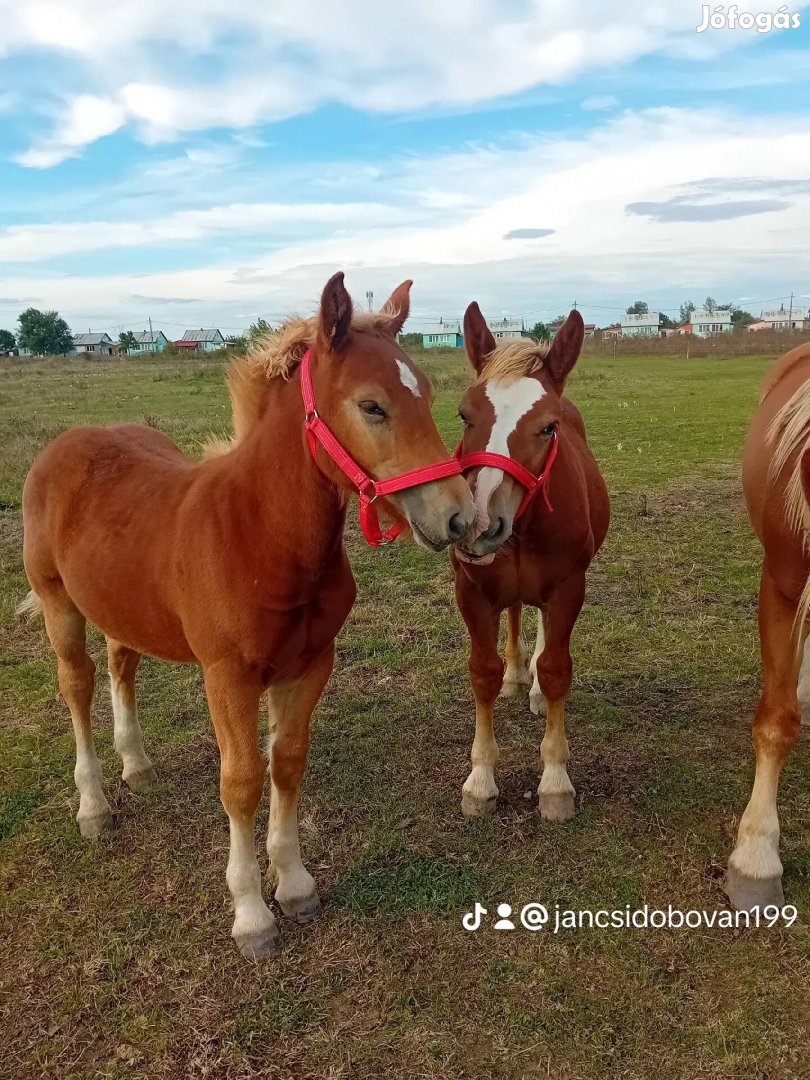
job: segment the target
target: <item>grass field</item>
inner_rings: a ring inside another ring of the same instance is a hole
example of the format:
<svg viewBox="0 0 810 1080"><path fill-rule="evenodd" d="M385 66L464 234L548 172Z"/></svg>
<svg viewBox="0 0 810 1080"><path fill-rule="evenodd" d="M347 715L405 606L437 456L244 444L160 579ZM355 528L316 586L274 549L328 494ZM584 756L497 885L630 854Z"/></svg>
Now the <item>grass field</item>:
<svg viewBox="0 0 810 1080"><path fill-rule="evenodd" d="M614 497L613 529L590 577L589 600L575 634L575 682L569 711L570 775L582 801L576 818L564 827L540 821L534 796L540 730L524 699L498 702L501 801L495 819L467 822L459 811L473 729L465 631L454 606L449 562L405 543L376 553L362 545L353 522L347 539L359 589L358 603L340 638L337 669L319 709L302 803L302 845L326 905L319 921L302 928L280 919L285 946L272 961L249 965L232 946L226 885L227 827L218 799L217 756L197 669L145 661L139 673L139 699L147 746L162 782L140 798L121 784L112 742L103 639L94 633L90 647L100 672L96 698L97 742L118 827L95 844L80 840L75 821L72 736L43 629L17 622L12 609L27 587L22 573L20 495L26 469L37 450L68 425L134 419L153 423L194 453L204 435L229 425L221 368L205 361L5 362L0 370L0 978L1 1077L441 1078L806 1078L810 1056L810 848L810 766L806 734L783 778L781 800L786 895L801 913L792 929L672 931L464 932L459 919L474 904L542 902L578 907L667 906L713 910L725 905L719 882L753 775L749 730L759 680L754 608L760 555L742 510L737 460L768 358L729 359L584 358L571 384ZM456 401L467 376L460 353L426 358L439 391L436 413L449 445L457 439Z"/></svg>

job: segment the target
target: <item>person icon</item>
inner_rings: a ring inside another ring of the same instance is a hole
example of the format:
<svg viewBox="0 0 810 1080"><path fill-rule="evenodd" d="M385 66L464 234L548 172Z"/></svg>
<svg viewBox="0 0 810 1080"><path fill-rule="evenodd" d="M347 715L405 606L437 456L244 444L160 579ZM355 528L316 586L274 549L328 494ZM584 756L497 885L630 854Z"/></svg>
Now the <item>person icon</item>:
<svg viewBox="0 0 810 1080"><path fill-rule="evenodd" d="M497 907L498 920L494 926L494 930L515 930L514 924L511 920L512 909L510 905L506 903L502 903Z"/></svg>

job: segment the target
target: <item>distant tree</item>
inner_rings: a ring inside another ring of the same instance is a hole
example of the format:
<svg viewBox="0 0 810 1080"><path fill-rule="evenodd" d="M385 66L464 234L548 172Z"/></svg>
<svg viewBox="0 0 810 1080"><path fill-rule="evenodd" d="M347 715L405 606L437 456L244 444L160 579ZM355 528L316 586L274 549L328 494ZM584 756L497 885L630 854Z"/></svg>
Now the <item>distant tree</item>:
<svg viewBox="0 0 810 1080"><path fill-rule="evenodd" d="M127 354L136 346L137 342L135 333L131 331L122 331L119 335L119 344L123 352Z"/></svg>
<svg viewBox="0 0 810 1080"><path fill-rule="evenodd" d="M528 337L529 337L539 342L546 342L551 340L551 331L545 323L541 322L537 322L528 333Z"/></svg>
<svg viewBox="0 0 810 1080"><path fill-rule="evenodd" d="M178 344L175 341L169 340L166 349L163 351L172 356L176 356L179 355L180 351Z"/></svg>
<svg viewBox="0 0 810 1080"><path fill-rule="evenodd" d="M674 320L673 320L663 312L659 312L659 324L661 328L670 329L674 329L677 325Z"/></svg>
<svg viewBox="0 0 810 1080"><path fill-rule="evenodd" d="M649 313L649 308L646 302L639 300L630 305L626 310L626 314L636 314L643 315Z"/></svg>
<svg viewBox="0 0 810 1080"><path fill-rule="evenodd" d="M421 333L411 332L409 333L400 333L397 339L400 345L405 349L423 346L423 336Z"/></svg>
<svg viewBox="0 0 810 1080"><path fill-rule="evenodd" d="M734 305L730 305L731 317L732 325L735 329L740 328L744 328L757 321L755 316L748 312Z"/></svg>
<svg viewBox="0 0 810 1080"><path fill-rule="evenodd" d="M258 318L256 322L250 325L247 332L247 336L248 342L251 347L256 345L265 337L269 334L273 333L274 329L264 318Z"/></svg>
<svg viewBox="0 0 810 1080"><path fill-rule="evenodd" d="M704 302L704 308L709 315L713 314L718 307L717 301L713 297L707 296Z"/></svg>
<svg viewBox="0 0 810 1080"><path fill-rule="evenodd" d="M0 329L0 351L8 351L14 348L16 344L16 340L14 334L9 331L4 329Z"/></svg>
<svg viewBox="0 0 810 1080"><path fill-rule="evenodd" d="M247 351L248 345L248 340L247 335L232 335L226 338L226 346L230 349L239 354L243 354Z"/></svg>
<svg viewBox="0 0 810 1080"><path fill-rule="evenodd" d="M691 315L696 309L695 305L691 300L680 304L680 321L681 325L687 325L691 320Z"/></svg>
<svg viewBox="0 0 810 1080"><path fill-rule="evenodd" d="M21 347L38 356L47 355L66 354L73 346L73 339L68 323L55 311L43 312L33 308L28 308L19 317L19 327L18 340Z"/></svg>

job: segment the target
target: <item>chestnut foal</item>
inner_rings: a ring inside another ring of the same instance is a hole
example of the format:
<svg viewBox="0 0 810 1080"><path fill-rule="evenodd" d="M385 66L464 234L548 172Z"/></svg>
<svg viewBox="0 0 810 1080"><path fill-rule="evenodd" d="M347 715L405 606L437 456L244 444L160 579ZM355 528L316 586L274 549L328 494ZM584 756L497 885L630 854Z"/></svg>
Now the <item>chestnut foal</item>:
<svg viewBox="0 0 810 1080"><path fill-rule="evenodd" d="M802 670L802 656L808 633L807 619L810 608L810 346L802 345L781 358L768 378L761 402L750 427L744 455L743 482L750 520L764 550L759 599L759 631L761 647L763 685L752 728L757 770L750 800L740 822L736 846L730 858L724 888L736 909L747 910L783 904L782 869L779 853L778 785L780 774L797 741L800 728L800 709L797 688L801 676L803 697L807 691L806 670Z"/></svg>
<svg viewBox="0 0 810 1080"><path fill-rule="evenodd" d="M200 665L221 756L221 800L230 820L230 853L226 875L234 906L233 938L248 958L271 953L280 941L276 920L264 902L254 840L254 818L263 792L264 766L258 735L261 696L266 690L270 716L270 818L267 847L276 884L275 897L285 915L306 922L320 907L314 881L301 862L297 818L299 790L307 756L310 717L333 668L334 641L355 600L355 584L342 542L351 482L310 434L325 422L357 465L380 480L430 465L448 456L431 416L431 384L395 341L408 313L410 280L397 289L379 315L355 315L340 273L324 289L318 318L294 321L251 359L234 362L229 377L236 438L203 461L188 459L163 433L139 425L71 430L50 443L33 464L24 489L24 563L32 591L22 610L41 610L58 662L59 685L71 712L77 747L75 782L80 794L78 821L83 836L95 836L112 821L90 726L95 666L85 648L85 621L89 620L107 635L116 746L123 760L123 779L138 792L156 778L144 748L135 705L134 678L141 654ZM436 551L459 539L474 523L474 508L467 482L445 469L443 479L398 491L388 508L406 518L422 545ZM302 368L309 372L316 409L302 398Z"/></svg>
<svg viewBox="0 0 810 1080"><path fill-rule="evenodd" d="M477 512L476 529L452 550L458 604L471 636L470 674L477 709L471 773L463 787L462 810L467 817L492 811L499 791L493 776L499 753L493 730L493 709L499 692L510 696L525 690L532 676L530 703L533 713L547 712L546 732L541 744L542 774L538 791L541 816L563 822L575 813L575 792L565 768L568 757L564 710L572 679L570 637L584 601L586 571L606 535L611 510L604 480L587 444L584 425L578 410L563 395L566 379L578 359L585 333L581 315L573 310L548 350L528 339L498 345L476 304L472 303L465 316L464 341L478 378L461 401L460 414L465 427L459 454L474 495ZM529 673L526 667L527 651L521 637L521 612L523 603L539 608L537 643ZM529 471L519 483L505 470L474 456L482 452L510 459ZM497 644L502 610L509 609L505 675ZM524 485L541 476L541 489L528 498Z"/></svg>

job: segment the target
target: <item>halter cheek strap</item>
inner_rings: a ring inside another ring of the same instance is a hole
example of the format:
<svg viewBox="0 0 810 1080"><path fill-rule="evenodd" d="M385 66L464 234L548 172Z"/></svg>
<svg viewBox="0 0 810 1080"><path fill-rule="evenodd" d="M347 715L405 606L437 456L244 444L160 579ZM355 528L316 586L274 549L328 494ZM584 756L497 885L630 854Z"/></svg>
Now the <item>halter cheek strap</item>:
<svg viewBox="0 0 810 1080"><path fill-rule="evenodd" d="M373 480L352 458L317 412L311 374L312 349L308 349L302 360L300 370L301 388L304 406L307 442L313 459L317 459L317 449L319 444L357 489L359 502L359 520L364 537L369 545L376 548L395 540L406 527L397 521L384 534L381 529L375 503L378 498L448 477L460 475L463 469L456 457L404 473L385 480Z"/></svg>

